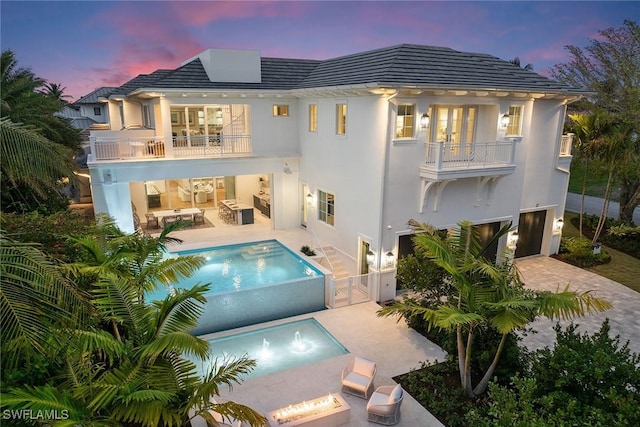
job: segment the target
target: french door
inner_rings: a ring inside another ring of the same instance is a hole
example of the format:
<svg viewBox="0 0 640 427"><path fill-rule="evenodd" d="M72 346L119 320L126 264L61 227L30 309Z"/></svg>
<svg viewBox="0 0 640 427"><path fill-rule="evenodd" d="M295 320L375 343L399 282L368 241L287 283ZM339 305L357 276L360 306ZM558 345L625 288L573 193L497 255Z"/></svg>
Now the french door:
<svg viewBox="0 0 640 427"><path fill-rule="evenodd" d="M469 150L471 144L475 139L475 133L477 110L477 106L455 106L439 105L435 107L435 126L431 127L430 141L445 142L449 155L456 156L463 154Z"/></svg>

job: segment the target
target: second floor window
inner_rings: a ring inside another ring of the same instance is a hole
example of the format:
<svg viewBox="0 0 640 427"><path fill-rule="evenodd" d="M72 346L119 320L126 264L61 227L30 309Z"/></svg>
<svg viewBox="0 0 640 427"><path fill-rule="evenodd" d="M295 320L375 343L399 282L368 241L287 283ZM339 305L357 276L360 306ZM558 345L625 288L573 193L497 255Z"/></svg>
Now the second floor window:
<svg viewBox="0 0 640 427"><path fill-rule="evenodd" d="M277 105L273 105L273 115L276 116L285 117L289 116L289 106L286 104L275 104Z"/></svg>
<svg viewBox="0 0 640 427"><path fill-rule="evenodd" d="M99 107L94 107L94 115L99 116L97 115L101 115L101 108Z"/></svg>
<svg viewBox="0 0 640 427"><path fill-rule="evenodd" d="M335 213L335 199L334 195L320 190L318 190L318 219L330 225L334 225Z"/></svg>
<svg viewBox="0 0 640 427"><path fill-rule="evenodd" d="M336 133L339 135L346 135L347 117L347 104L337 104L336 109Z"/></svg>
<svg viewBox="0 0 640 427"><path fill-rule="evenodd" d="M317 104L310 104L309 107L309 131L312 132L317 132Z"/></svg>
<svg viewBox="0 0 640 427"><path fill-rule="evenodd" d="M521 135L522 112L523 106L510 106L508 116L509 114L509 123L506 130L506 135Z"/></svg>
<svg viewBox="0 0 640 427"><path fill-rule="evenodd" d="M412 104L400 104L397 107L396 125L395 134L395 138L410 138L414 137L414 116L415 106Z"/></svg>
<svg viewBox="0 0 640 427"><path fill-rule="evenodd" d="M145 105L143 105L142 117L143 121L143 126L146 128L151 128L151 124L150 111L149 106Z"/></svg>

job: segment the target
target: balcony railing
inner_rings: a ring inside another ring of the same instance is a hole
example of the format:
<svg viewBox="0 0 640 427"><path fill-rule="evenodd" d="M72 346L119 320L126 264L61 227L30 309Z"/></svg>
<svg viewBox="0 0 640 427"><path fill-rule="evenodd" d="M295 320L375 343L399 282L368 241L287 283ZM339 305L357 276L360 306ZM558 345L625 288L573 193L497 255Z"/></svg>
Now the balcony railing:
<svg viewBox="0 0 640 427"><path fill-rule="evenodd" d="M421 167L421 177L431 180L438 180L456 178L498 175L511 172L516 168L514 163L516 142L511 140L503 142L476 142L462 145L445 142L427 143L426 161Z"/></svg>
<svg viewBox="0 0 640 427"><path fill-rule="evenodd" d="M560 157L561 156L571 156L572 148L572 143L574 135L573 133L568 133L570 134L562 135L559 152Z"/></svg>
<svg viewBox="0 0 640 427"><path fill-rule="evenodd" d="M173 138L173 152L175 157L206 157L229 156L244 155L252 153L251 139L249 135L218 135L216 136L185 136Z"/></svg>
<svg viewBox="0 0 640 427"><path fill-rule="evenodd" d="M216 136L195 136L173 137L171 141L171 147L166 147L164 137L132 137L128 138L112 137L96 137L91 140L91 148L96 160L139 160L147 158L221 157L246 155L252 153L251 139L250 135L235 135L229 136L220 135Z"/></svg>

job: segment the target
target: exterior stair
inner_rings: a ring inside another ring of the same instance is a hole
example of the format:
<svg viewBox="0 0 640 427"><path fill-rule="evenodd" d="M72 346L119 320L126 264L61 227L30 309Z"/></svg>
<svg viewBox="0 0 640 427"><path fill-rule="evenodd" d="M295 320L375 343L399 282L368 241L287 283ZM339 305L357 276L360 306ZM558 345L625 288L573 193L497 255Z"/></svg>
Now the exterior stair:
<svg viewBox="0 0 640 427"><path fill-rule="evenodd" d="M321 260L321 264L325 267L331 269L333 275L335 279L340 279L344 278L349 277L349 273L346 269L339 255L336 251L331 245L326 247L322 247L322 249L317 249L314 251L318 254L326 254L326 260L324 259Z"/></svg>

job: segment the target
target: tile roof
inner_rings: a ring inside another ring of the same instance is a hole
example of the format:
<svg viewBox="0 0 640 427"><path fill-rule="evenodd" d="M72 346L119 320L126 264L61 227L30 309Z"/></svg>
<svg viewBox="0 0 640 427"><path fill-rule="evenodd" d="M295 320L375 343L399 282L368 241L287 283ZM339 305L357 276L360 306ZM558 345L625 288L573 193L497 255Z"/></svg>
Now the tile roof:
<svg viewBox="0 0 640 427"><path fill-rule="evenodd" d="M583 93L583 89L570 87L488 54L461 52L449 48L408 44L403 44L325 60L315 60L272 58L261 58L261 83L234 83L209 81L201 61L196 59L174 70L159 70L151 74L138 76L113 92L125 95L136 89L186 89L291 90L330 87L370 85L382 87L405 86L414 86L427 88L458 89L552 92Z"/></svg>
<svg viewBox="0 0 640 427"><path fill-rule="evenodd" d="M89 104L95 104L99 103L98 98L103 97L108 97L117 87L101 87L96 89L92 92L82 97L76 101L72 103L72 105Z"/></svg>

